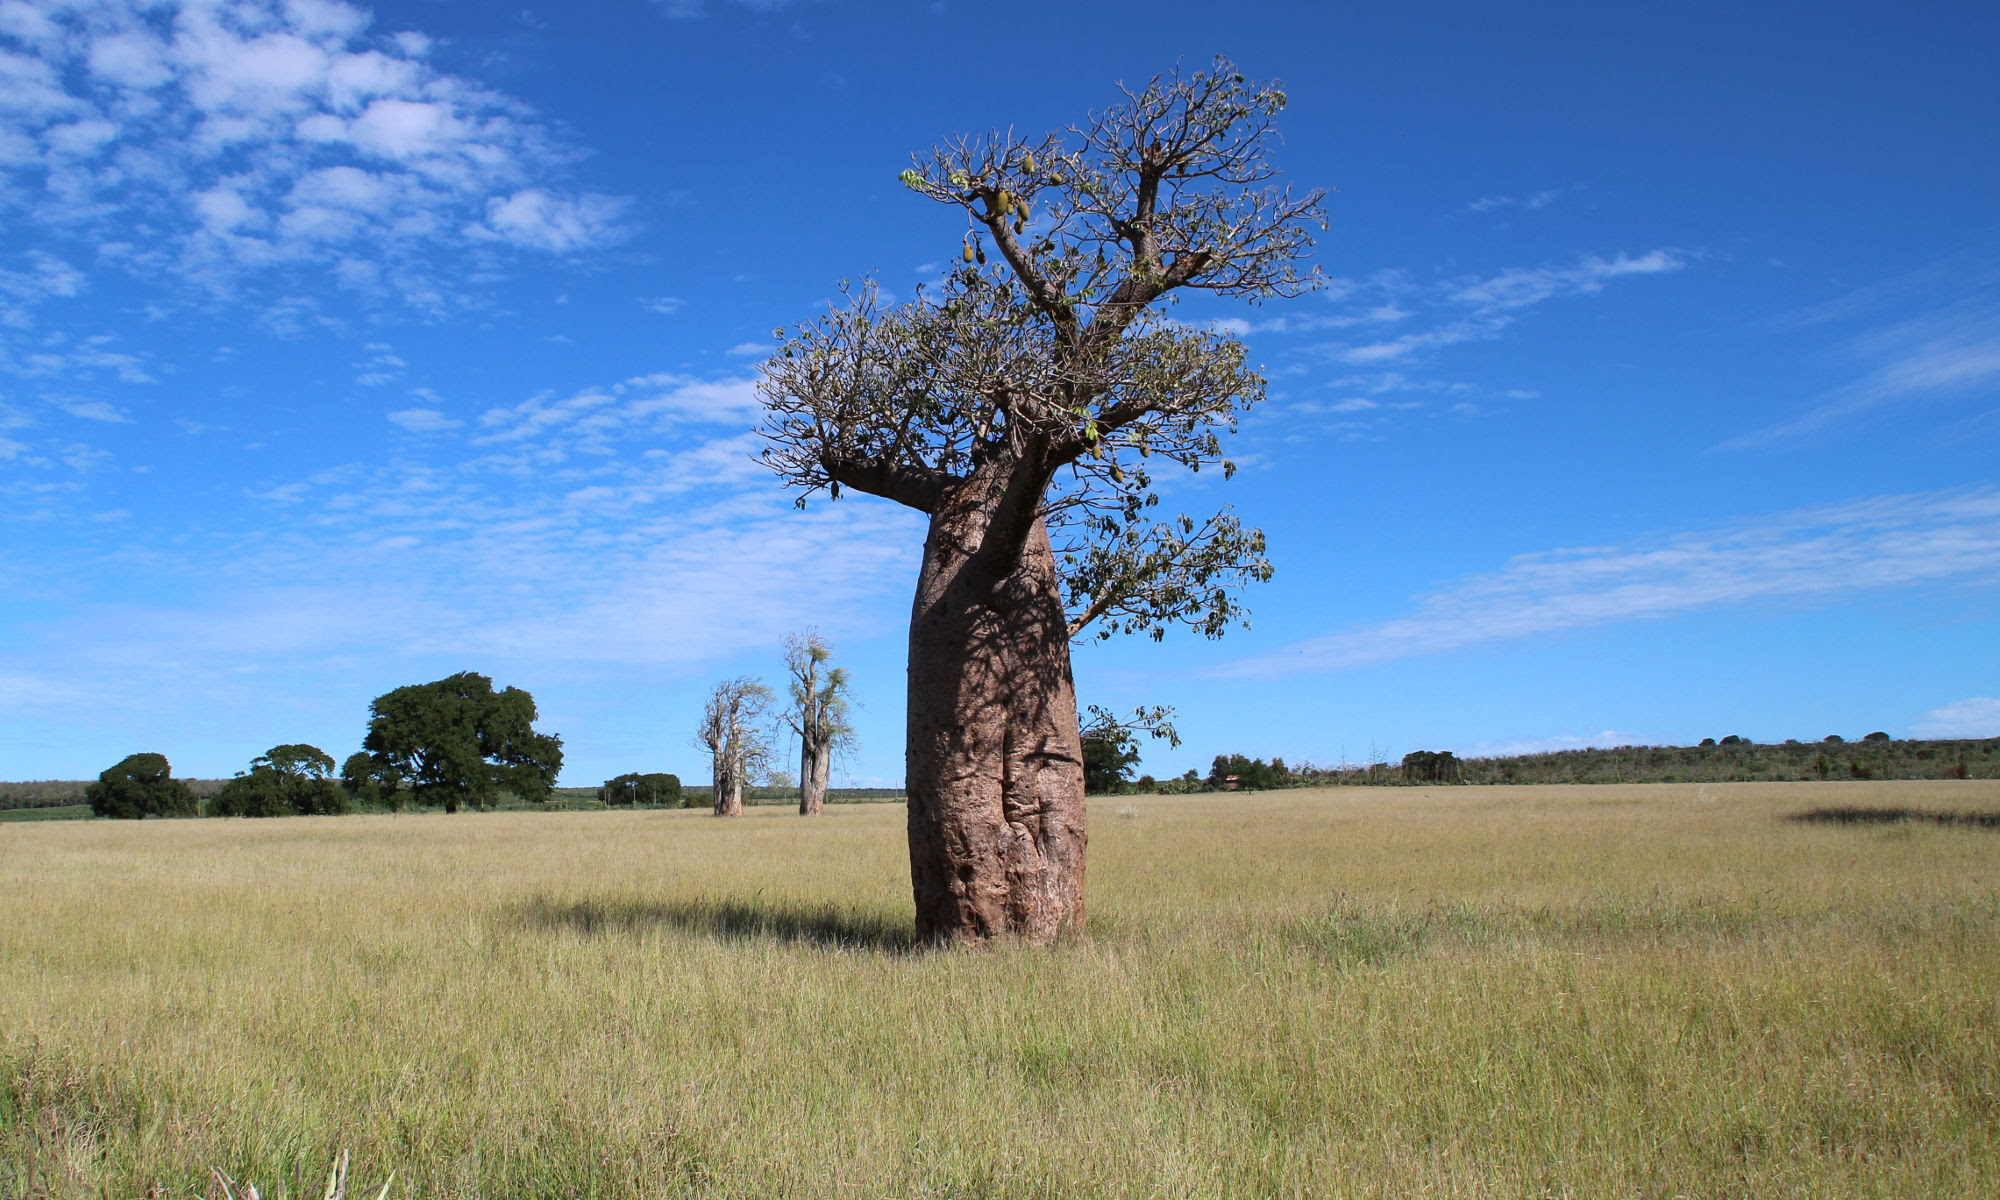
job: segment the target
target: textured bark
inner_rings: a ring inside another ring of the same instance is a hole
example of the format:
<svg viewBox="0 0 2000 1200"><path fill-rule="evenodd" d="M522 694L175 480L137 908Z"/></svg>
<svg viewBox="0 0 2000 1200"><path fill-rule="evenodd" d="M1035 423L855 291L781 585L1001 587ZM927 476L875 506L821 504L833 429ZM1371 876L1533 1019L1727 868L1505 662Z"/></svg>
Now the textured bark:
<svg viewBox="0 0 2000 1200"><path fill-rule="evenodd" d="M817 740L809 733L802 736L801 795L799 811L801 815L817 815L823 811L830 775L831 747L826 740Z"/></svg>
<svg viewBox="0 0 2000 1200"><path fill-rule="evenodd" d="M723 756L718 756L713 777L713 789L714 801L713 816L741 816L743 807L740 779L724 760Z"/></svg>
<svg viewBox="0 0 2000 1200"><path fill-rule="evenodd" d="M1085 812L1081 753L1066 622L1049 535L1037 517L1017 554L987 554L1008 483L1020 484L1003 475L988 485L972 480L943 497L932 515L912 616L909 658L907 772L909 833L918 936L932 942L1008 939L1043 945L1080 928L1084 917Z"/></svg>

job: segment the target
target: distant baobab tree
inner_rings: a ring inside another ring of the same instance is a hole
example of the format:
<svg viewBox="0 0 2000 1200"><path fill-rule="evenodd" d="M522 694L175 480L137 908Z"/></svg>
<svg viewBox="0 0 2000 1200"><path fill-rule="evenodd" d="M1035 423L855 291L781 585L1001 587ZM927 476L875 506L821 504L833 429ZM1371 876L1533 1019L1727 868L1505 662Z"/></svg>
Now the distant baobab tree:
<svg viewBox="0 0 2000 1200"><path fill-rule="evenodd" d="M847 715L848 672L842 668L827 666L832 656L831 648L815 630L786 638L786 659L791 678L792 708L786 717L801 744L800 815L818 815L824 808L833 754L854 737Z"/></svg>
<svg viewBox="0 0 2000 1200"><path fill-rule="evenodd" d="M772 754L772 740L768 727L769 709L774 697L770 689L752 677L740 677L720 682L711 691L695 734L696 744L710 751L713 792L713 814L717 816L741 816L743 809L743 789L747 781L765 769Z"/></svg>

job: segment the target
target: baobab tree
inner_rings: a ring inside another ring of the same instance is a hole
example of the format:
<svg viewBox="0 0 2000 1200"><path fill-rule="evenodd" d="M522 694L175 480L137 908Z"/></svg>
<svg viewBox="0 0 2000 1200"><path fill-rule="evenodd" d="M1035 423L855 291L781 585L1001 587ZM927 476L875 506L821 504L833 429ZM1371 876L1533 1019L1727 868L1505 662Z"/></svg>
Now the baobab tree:
<svg viewBox="0 0 2000 1200"><path fill-rule="evenodd" d="M1160 463L1232 472L1217 438L1264 390L1236 339L1164 317L1160 308L1179 292L1254 300L1301 295L1318 282L1301 264L1323 219L1318 190L1299 197L1277 184L1269 156L1285 95L1273 84L1248 82L1220 58L1208 70L1159 76L1080 125L1038 137L961 136L917 156L900 178L912 192L963 214L962 263L935 293L889 308L870 284L850 289L825 317L782 332L783 346L762 368L764 459L805 501L816 492L864 491L921 511L930 519L911 616L906 764L911 862L919 936L935 942L1003 937L1045 944L1082 924L1086 837L1082 758L1070 660L1071 643L1094 624L1099 637L1186 624L1215 637L1242 617L1233 588L1271 575L1262 536L1229 513L1159 519L1150 471Z"/></svg>
<svg viewBox="0 0 2000 1200"><path fill-rule="evenodd" d="M834 751L852 738L852 728L847 719L848 675L844 668L828 667L832 649L815 630L786 638L786 658L791 677L792 708L786 717L801 744L800 815L818 815L823 809Z"/></svg>
<svg viewBox="0 0 2000 1200"><path fill-rule="evenodd" d="M743 809L743 789L745 782L768 765L772 747L767 722L773 695L769 688L750 676L718 682L710 694L695 735L696 744L709 750L711 757L715 816L740 816Z"/></svg>

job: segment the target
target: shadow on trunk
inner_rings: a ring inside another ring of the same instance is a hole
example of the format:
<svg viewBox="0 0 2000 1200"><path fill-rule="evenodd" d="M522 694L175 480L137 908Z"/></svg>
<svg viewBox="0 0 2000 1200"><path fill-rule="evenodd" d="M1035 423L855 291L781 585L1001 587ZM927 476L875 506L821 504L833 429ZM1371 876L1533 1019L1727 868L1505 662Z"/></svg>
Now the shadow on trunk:
<svg viewBox="0 0 2000 1200"><path fill-rule="evenodd" d="M630 936L658 929L676 930L731 941L771 941L786 944L804 944L827 949L867 951L898 955L911 953L919 946L910 925L888 918L849 911L832 906L701 898L675 902L617 901L558 901L540 898L521 906L511 914L526 928L594 936Z"/></svg>
<svg viewBox="0 0 2000 1200"><path fill-rule="evenodd" d="M1923 809L1895 806L1832 806L1815 808L1791 815L1788 819L1799 823L1850 825L1883 825L1910 822L1923 822L1943 826L2000 829L2000 812L1983 812Z"/></svg>

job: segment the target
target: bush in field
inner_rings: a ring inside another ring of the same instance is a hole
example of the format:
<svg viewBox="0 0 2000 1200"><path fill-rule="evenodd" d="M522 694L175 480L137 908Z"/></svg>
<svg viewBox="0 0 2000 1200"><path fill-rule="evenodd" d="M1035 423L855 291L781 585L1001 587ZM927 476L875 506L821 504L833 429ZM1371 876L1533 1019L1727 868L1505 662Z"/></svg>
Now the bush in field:
<svg viewBox="0 0 2000 1200"><path fill-rule="evenodd" d="M290 744L274 747L252 762L250 770L231 779L208 801L208 816L266 817L296 815L330 815L346 813L351 808L347 794L333 778L334 762L330 755L312 745Z"/></svg>
<svg viewBox="0 0 2000 1200"><path fill-rule="evenodd" d="M597 798L605 804L614 806L679 807L683 802L683 787L677 775L669 773L627 773L608 780L598 789Z"/></svg>
<svg viewBox="0 0 2000 1200"><path fill-rule="evenodd" d="M198 815L197 801L186 783L172 778L168 759L157 753L132 754L101 774L85 791L86 801L96 816L126 819L142 819L149 816L169 817Z"/></svg>

